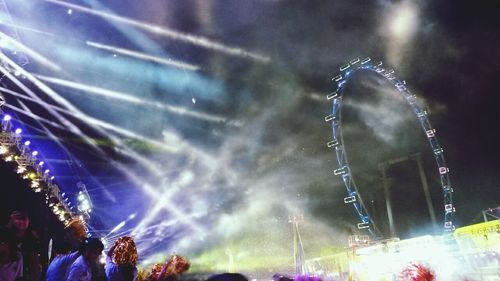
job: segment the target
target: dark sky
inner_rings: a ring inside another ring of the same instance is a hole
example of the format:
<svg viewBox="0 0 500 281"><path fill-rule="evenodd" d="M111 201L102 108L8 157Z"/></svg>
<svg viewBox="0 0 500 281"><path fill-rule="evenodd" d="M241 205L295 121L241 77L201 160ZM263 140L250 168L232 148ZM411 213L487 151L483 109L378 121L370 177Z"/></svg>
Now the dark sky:
<svg viewBox="0 0 500 281"><path fill-rule="evenodd" d="M94 206L94 227L106 235L121 221L127 223L112 235L133 233L146 257L176 251L196 254L199 261L239 253L238 262L260 251L287 256L291 243L288 214L304 213L304 244L311 255L318 255L326 245L343 245L347 234L357 233L357 219L351 206L344 204L345 188L332 171L336 168L335 154L324 145L331 139L331 130L323 118L332 109L325 96L336 88L331 79L345 62L357 57L383 61L387 69L393 68L426 110L444 149L454 192L457 227L478 222L482 210L498 206L500 197L497 185L499 142L497 98L497 82L500 63L500 25L493 1L377 1L358 3L352 1L288 0L222 1L211 0L125 1L7 1L12 21L1 21L2 32L16 28L21 43L57 66L32 57L25 69L34 74L67 101L65 105L37 88L38 97L67 110L62 114L86 135L97 140L100 149L91 148L82 135L41 122L59 139L71 155L47 136L40 124L15 109L7 107L27 128L55 174L62 190L70 194L76 192L76 182L83 181L89 190ZM387 229L379 163L417 153L421 153L439 223L442 224L442 201L436 165L423 132L407 104L387 82L370 73L357 73L349 82L343 100L342 123L344 142L352 170L362 198L382 229ZM407 161L390 167L388 175L393 194L396 224L403 238L428 233L429 221L414 163ZM23 100L37 115L60 124L61 120L44 106ZM8 103L22 109L17 96L3 92ZM1 80L17 92L23 92L5 77ZM12 50L3 50L12 57Z"/></svg>

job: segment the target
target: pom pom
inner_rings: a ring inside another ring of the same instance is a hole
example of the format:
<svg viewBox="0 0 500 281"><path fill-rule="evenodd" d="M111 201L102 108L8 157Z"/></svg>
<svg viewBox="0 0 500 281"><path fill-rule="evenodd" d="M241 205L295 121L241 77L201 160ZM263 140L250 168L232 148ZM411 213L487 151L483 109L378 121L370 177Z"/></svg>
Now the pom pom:
<svg viewBox="0 0 500 281"><path fill-rule="evenodd" d="M139 268L137 272L136 281L148 281L149 276L149 272L143 268Z"/></svg>
<svg viewBox="0 0 500 281"><path fill-rule="evenodd" d="M434 281L436 280L435 275L430 269L425 266L424 265L412 262L400 273L398 280L401 281Z"/></svg>
<svg viewBox="0 0 500 281"><path fill-rule="evenodd" d="M163 264L154 264L149 275L148 274L147 280L158 280L159 277L161 273L163 268Z"/></svg>
<svg viewBox="0 0 500 281"><path fill-rule="evenodd" d="M148 281L158 281L173 280L177 280L178 276L189 269L190 265L189 261L183 257L178 255L173 255L163 264L154 264L152 268L150 273L147 278Z"/></svg>
<svg viewBox="0 0 500 281"><path fill-rule="evenodd" d="M190 265L189 261L183 257L178 255L172 255L166 263L164 264L160 274L159 275L158 280L162 281L165 280L174 278L175 279L176 277L189 269Z"/></svg>
<svg viewBox="0 0 500 281"><path fill-rule="evenodd" d="M175 274L181 274L186 271L190 268L190 264L188 260L181 256L177 255L173 255L166 264L166 268L167 268L166 272L168 273Z"/></svg>
<svg viewBox="0 0 500 281"><path fill-rule="evenodd" d="M111 257L113 262L118 265L129 265L136 266L138 259L137 249L135 243L131 237L124 236L126 237L120 237L115 243L111 249L112 249Z"/></svg>

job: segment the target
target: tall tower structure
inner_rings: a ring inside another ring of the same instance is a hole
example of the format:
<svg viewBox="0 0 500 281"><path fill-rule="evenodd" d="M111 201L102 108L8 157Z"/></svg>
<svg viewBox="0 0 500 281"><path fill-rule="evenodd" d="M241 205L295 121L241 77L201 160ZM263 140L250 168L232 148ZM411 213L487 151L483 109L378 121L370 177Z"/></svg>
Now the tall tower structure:
<svg viewBox="0 0 500 281"><path fill-rule="evenodd" d="M300 234L299 227L299 223L305 222L302 214L298 215L290 215L288 222L292 225L293 241L293 251L294 255L295 273L297 275L301 275L306 273L305 262L305 258L302 240Z"/></svg>

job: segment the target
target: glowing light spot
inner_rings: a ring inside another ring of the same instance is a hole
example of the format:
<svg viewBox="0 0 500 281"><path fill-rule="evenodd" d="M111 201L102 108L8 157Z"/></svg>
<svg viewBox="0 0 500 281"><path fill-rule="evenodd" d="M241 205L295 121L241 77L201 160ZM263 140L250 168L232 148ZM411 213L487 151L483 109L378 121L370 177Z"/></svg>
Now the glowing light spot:
<svg viewBox="0 0 500 281"><path fill-rule="evenodd" d="M394 37L399 39L405 41L413 35L416 29L418 22L417 12L416 7L408 3L403 3L395 10L394 15L390 24L390 30Z"/></svg>

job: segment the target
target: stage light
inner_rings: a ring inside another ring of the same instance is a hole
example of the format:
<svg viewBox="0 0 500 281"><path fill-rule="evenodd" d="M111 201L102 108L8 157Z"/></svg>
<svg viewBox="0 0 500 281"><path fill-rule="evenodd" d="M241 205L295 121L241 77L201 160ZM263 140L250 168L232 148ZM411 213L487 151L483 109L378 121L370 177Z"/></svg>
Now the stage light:
<svg viewBox="0 0 500 281"><path fill-rule="evenodd" d="M3 121L9 121L13 118L9 115L5 115L3 119Z"/></svg>
<svg viewBox="0 0 500 281"><path fill-rule="evenodd" d="M0 155L2 155L8 152L8 149L6 147L2 146L0 146Z"/></svg>
<svg viewBox="0 0 500 281"><path fill-rule="evenodd" d="M28 146L32 143L29 141L25 141L24 144L26 146Z"/></svg>
<svg viewBox="0 0 500 281"><path fill-rule="evenodd" d="M72 9L68 9L67 12L68 15L71 15L72 13Z"/></svg>
<svg viewBox="0 0 500 281"><path fill-rule="evenodd" d="M18 135L22 133L22 129L18 128L15 130L15 134Z"/></svg>
<svg viewBox="0 0 500 281"><path fill-rule="evenodd" d="M26 171L26 167L22 166L18 166L16 172L16 173L21 174L25 172Z"/></svg>
<svg viewBox="0 0 500 281"><path fill-rule="evenodd" d="M37 156L38 154L38 150L37 152L36 150L32 152L32 156Z"/></svg>
<svg viewBox="0 0 500 281"><path fill-rule="evenodd" d="M44 164L44 161L40 161L38 165L41 166L45 165Z"/></svg>
<svg viewBox="0 0 500 281"><path fill-rule="evenodd" d="M51 180L55 180L53 179L56 177L52 176L50 178Z"/></svg>
<svg viewBox="0 0 500 281"><path fill-rule="evenodd" d="M48 174L50 171L50 169L46 169L44 172L44 174Z"/></svg>
<svg viewBox="0 0 500 281"><path fill-rule="evenodd" d="M37 174L33 172L31 172L26 176L30 179L32 179L32 180L37 178Z"/></svg>
<svg viewBox="0 0 500 281"><path fill-rule="evenodd" d="M83 201L85 198L86 197L82 194L79 194L77 198L79 201Z"/></svg>
<svg viewBox="0 0 500 281"><path fill-rule="evenodd" d="M5 159L6 162L14 161L12 160L14 159L13 155L8 155Z"/></svg>

